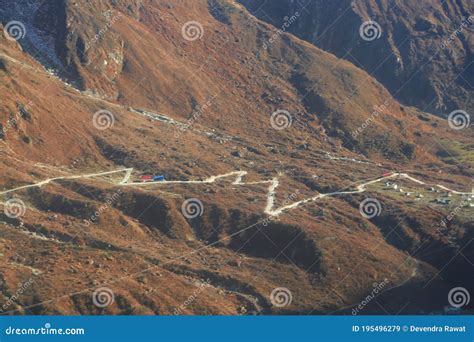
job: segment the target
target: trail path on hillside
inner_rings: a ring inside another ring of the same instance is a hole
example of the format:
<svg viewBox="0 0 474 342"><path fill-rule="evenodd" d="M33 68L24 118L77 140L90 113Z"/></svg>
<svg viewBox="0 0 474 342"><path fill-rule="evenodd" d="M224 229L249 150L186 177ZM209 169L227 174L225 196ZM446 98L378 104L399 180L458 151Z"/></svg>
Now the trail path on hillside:
<svg viewBox="0 0 474 342"><path fill-rule="evenodd" d="M411 176L405 173L392 173L388 175L364 181L361 184L357 185L355 190L340 191L327 193L324 194L320 193L314 196L306 198L275 209L275 204L276 190L280 184L278 176L268 180L248 182L244 182L243 179L248 173L247 171L235 171L219 175L211 176L203 180L171 181L129 182L134 170L133 168L127 168L118 170L69 176L65 176L50 178L36 183L15 188L0 192L0 195L5 195L30 188L41 187L57 180L80 179L94 178L119 173L125 173L123 179L113 184L117 186L136 186L140 187L155 186L160 186L176 184L211 184L221 179L234 177L233 185L240 185L244 186L249 185L268 184L267 202L264 213L270 216L278 216L286 211L294 209L311 202L328 197L342 195L347 195L361 193L366 191L366 186L394 178L402 178L410 180L421 185L425 185L426 183ZM474 195L474 193L454 191L438 183L437 187L455 194L464 195Z"/></svg>
<svg viewBox="0 0 474 342"><path fill-rule="evenodd" d="M265 180L252 182L244 182L243 179L248 173L247 171L234 171L220 175L212 176L203 180L173 181L141 182L129 182L134 170L132 167L119 170L68 176L61 176L47 179L34 184L26 185L0 192L0 195L5 195L29 188L41 187L57 180L78 179L94 178L124 172L125 174L122 180L115 184L119 186L136 186L143 187L155 185L161 186L169 184L210 184L224 178L235 177L233 185L247 185L268 184L267 202L264 213L270 216L277 216L286 211L294 209L311 202L328 197L342 195L347 195L361 193L366 190L366 186L389 179L398 177L407 179L424 186L425 182L417 179L405 173L396 172L389 175L363 181L353 190L333 192L324 194L320 193L314 196L277 208L275 208L275 204L276 190L279 185L279 177L275 177L269 180ZM155 120L181 127L188 127L183 123L175 120L161 113L150 112L129 107L107 101L82 92L78 90L69 84L62 81L56 76L55 77L62 83L75 92L94 100L106 103L111 106L118 107L125 110L148 117ZM0 56L12 62L20 65L35 72L46 71L43 69L37 68L0 52ZM344 157L334 156L326 151L327 158L333 160L340 160L357 163L373 163L368 160L360 160ZM442 185L437 184L436 186L441 189L455 194L464 195L474 195L474 193L454 191ZM209 135L210 132L203 132Z"/></svg>
<svg viewBox="0 0 474 342"><path fill-rule="evenodd" d="M267 185L266 205L262 212L271 217L277 217L282 214L310 203L329 197L358 194L366 191L368 186L394 178L405 179L424 186L426 183L405 173L395 172L385 176L363 180L353 184L352 189L349 185L345 190L327 193L318 193L313 196L278 207L276 205L277 190L280 185L280 177L276 176L270 179L257 181L245 182L244 178L248 175L248 171L232 171L227 173L211 176L203 180L193 180L181 181L169 180L153 182L141 182L131 181L134 170L133 168L123 168L118 170L74 175L66 175L49 178L32 184L24 185L11 189L0 191L0 196L9 195L22 190L44 186L56 181L61 180L88 179L124 173L123 178L114 181L110 179L106 180L114 186L126 187L151 187L164 186L176 184L185 186L189 184L212 184L224 179L233 178L232 185L240 186L261 185ZM72 91L72 95L83 97L102 103L113 108L117 108L174 126L180 129L188 129L189 125L169 117L161 113L137 109L108 101L80 91L47 70L30 65L0 52L0 56L11 62L19 65L34 72L48 72L49 76L56 79ZM352 158L340 156L334 156L326 151L326 159L356 163L376 164L369 160L359 160ZM401 283L393 286L383 291L384 292L403 286L417 275L416 266L409 277ZM433 185L445 191L460 195L474 195L474 193L454 191L445 186L437 184ZM35 167L56 170L54 167L37 163ZM200 130L194 127L190 128L202 134L213 134L213 132ZM351 308L359 303L354 303L341 309ZM40 235L35 238L42 238ZM226 138L231 136L225 135Z"/></svg>

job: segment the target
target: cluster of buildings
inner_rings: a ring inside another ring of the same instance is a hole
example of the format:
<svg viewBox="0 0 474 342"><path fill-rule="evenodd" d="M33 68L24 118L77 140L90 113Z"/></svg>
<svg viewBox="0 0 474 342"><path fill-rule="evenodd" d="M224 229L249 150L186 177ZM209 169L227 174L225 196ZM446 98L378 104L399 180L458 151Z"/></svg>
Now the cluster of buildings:
<svg viewBox="0 0 474 342"><path fill-rule="evenodd" d="M440 195L433 202L444 205L448 205L452 202L451 198L453 194L449 191L442 193L440 190L433 187L431 187L426 190ZM385 182L385 188L394 190L404 194L404 195L408 197L413 195L417 201L424 197L422 193L413 193L405 190L396 183L392 182ZM474 207L473 198L473 194L466 194L462 196L462 207ZM474 188L473 191L474 194Z"/></svg>
<svg viewBox="0 0 474 342"><path fill-rule="evenodd" d="M421 193L414 194L414 193L407 191L406 191L401 187L398 184L390 182L386 182L385 184L385 188L394 190L404 194L404 195L408 197L413 196L418 200L424 197Z"/></svg>

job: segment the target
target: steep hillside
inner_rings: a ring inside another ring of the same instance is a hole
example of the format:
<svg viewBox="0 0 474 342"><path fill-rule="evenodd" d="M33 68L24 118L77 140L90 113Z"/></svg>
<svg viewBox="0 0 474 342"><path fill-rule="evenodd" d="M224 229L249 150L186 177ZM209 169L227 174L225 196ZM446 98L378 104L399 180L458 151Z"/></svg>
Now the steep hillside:
<svg viewBox="0 0 474 342"><path fill-rule="evenodd" d="M474 42L474 5L472 1L464 0L424 0L420 1L398 0L329 1L321 0L290 1L240 0L254 15L319 47L351 62L363 69L380 81L393 95L403 103L445 117L453 110L461 109L472 113L474 108L473 98L474 60L473 54ZM296 14L299 18L290 24L284 20Z"/></svg>
<svg viewBox="0 0 474 342"><path fill-rule="evenodd" d="M392 160L408 161L416 156L416 145L422 135L432 132L432 125L424 119L424 114L400 106L379 83L353 65L340 60L287 34L282 34L273 39L271 28L255 20L242 8L226 2L194 2L191 7L185 1L171 5L154 1L137 3L92 1L86 6L81 6L76 2L62 1L54 4L45 1L28 20L27 29L51 43L47 55L33 48L33 54L41 59L56 60L55 71L80 89L95 96L140 108L149 108L194 122L198 121L233 133L272 136L274 132L268 129L270 115L277 110L288 111L294 120L300 120L310 134L319 141L335 140L336 144L367 155L376 153ZM202 38L186 37L186 24L193 21L193 15L199 19L196 29ZM47 14L61 11L66 17L65 21L49 18ZM32 49L27 36L22 45L28 50ZM369 119L371 128L364 129Z"/></svg>
<svg viewBox="0 0 474 342"><path fill-rule="evenodd" d="M472 289L472 208L465 205L473 184L472 130L452 128L447 121L397 102L382 84L358 67L287 33L273 34L273 27L252 16L244 7L231 1L9 1L0 14L5 29L15 19L24 23L24 32L15 39L6 34L0 36L0 156L0 314L313 314L344 313L365 298L376 284L384 289L383 308L389 312L418 313L438 311L446 305L446 294L455 285ZM161 175L166 180L144 183L142 175ZM379 305L373 301L363 313L382 313ZM436 201L449 191L452 203L444 206ZM389 188L389 182L395 182L406 191ZM367 215L364 204L368 198L372 201ZM284 304L275 294L283 289ZM375 202L376 215L369 214Z"/></svg>

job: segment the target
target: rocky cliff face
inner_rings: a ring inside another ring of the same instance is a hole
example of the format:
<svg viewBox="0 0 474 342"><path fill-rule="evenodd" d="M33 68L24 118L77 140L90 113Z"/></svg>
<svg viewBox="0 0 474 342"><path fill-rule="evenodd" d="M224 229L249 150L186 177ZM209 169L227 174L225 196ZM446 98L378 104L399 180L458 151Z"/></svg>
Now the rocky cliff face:
<svg viewBox="0 0 474 342"><path fill-rule="evenodd" d="M474 107L473 97L474 87L474 59L473 55L474 41L474 2L466 0L422 0L418 1L400 0L368 0L356 1L350 0L336 1L314 0L296 1L240 0L255 16L272 24L277 28L285 27L285 20L298 13L298 19L286 27L288 31L313 44L340 57L348 60L367 71L388 88L391 93L404 104L416 106L422 110L429 111L444 116L456 109L471 111ZM374 23L364 25L368 20Z"/></svg>

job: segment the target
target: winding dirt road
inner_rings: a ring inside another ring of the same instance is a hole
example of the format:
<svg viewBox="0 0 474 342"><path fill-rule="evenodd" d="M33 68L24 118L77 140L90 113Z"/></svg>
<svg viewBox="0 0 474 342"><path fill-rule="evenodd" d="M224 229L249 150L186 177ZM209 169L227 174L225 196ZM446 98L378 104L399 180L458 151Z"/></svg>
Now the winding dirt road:
<svg viewBox="0 0 474 342"><path fill-rule="evenodd" d="M243 179L249 173L246 171L235 171L219 175L211 176L203 180L173 181L137 182L129 182L134 170L133 168L126 168L126 169L79 175L56 177L44 180L34 184L26 185L0 192L0 195L4 195L29 188L37 187L41 187L57 180L78 179L94 178L119 173L125 173L124 178L115 184L119 186L136 186L140 187L153 186L161 186L169 184L210 184L224 178L235 177L232 185L246 185L269 184L267 195L267 203L263 213L273 217L278 216L284 212L290 210L297 208L305 204L327 197L342 195L362 193L366 190L366 186L394 178L405 178L423 186L427 183L410 176L405 173L392 173L389 175L364 181L362 184L357 185L355 190L333 192L324 194L320 193L312 197L309 197L275 209L275 201L276 191L279 185L279 178L275 177L269 180L256 181L252 182L244 182ZM460 192L450 189L442 185L435 185L439 188L460 195L474 195L474 193Z"/></svg>
<svg viewBox="0 0 474 342"><path fill-rule="evenodd" d="M133 173L134 168L126 168L124 169L88 174L56 177L47 179L30 185L26 185L0 192L0 195L4 195L29 188L38 187L45 185L57 180L91 178L125 172L124 178L115 185L122 186L144 186L174 184L208 184L213 183L222 178L235 177L233 185L245 185L268 184L267 203L263 213L273 217L282 214L283 212L297 208L302 205L327 197L341 195L361 193L366 190L366 186L392 178L398 177L405 178L421 185L425 185L425 182L412 177L405 173L393 173L387 176L364 181L362 184L356 186L356 190L348 191L342 191L316 195L275 209L275 202L276 190L279 185L279 178L275 177L269 180L265 180L253 182L244 182L243 178L247 175L247 171L235 171L220 175L212 176L204 180L175 181L141 182L131 182L129 181ZM94 97L89 94L84 94L58 78L58 80L81 95L107 104L116 107L146 116L170 124L182 126L183 124L163 114L149 112L132 108L126 108L125 106ZM25 63L0 52L0 56L5 58L12 62L20 65L36 72L45 71ZM327 158L334 160L341 160L360 163L370 163L370 161L365 161L342 157L333 156L328 153ZM473 193L455 191L439 184L435 187L460 195L474 195Z"/></svg>

